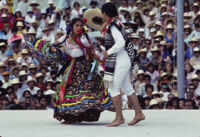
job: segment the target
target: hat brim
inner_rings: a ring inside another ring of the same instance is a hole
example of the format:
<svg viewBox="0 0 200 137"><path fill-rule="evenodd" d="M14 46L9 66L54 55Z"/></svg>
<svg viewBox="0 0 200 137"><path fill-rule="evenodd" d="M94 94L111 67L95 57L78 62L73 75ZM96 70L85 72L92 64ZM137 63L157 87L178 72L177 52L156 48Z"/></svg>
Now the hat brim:
<svg viewBox="0 0 200 137"><path fill-rule="evenodd" d="M41 4L37 3L30 3L29 6L35 5L39 6Z"/></svg>
<svg viewBox="0 0 200 137"><path fill-rule="evenodd" d="M97 9L90 9L85 11L84 14L83 19L84 17L84 21L87 25L93 29L100 31L102 30L105 25L105 22L104 24L102 14L100 9L96 8Z"/></svg>

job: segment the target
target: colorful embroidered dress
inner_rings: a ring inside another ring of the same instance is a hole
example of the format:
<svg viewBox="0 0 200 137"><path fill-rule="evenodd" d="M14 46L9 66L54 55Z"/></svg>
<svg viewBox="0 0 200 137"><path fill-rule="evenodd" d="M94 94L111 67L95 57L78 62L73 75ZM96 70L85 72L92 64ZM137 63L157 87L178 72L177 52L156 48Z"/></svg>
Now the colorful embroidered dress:
<svg viewBox="0 0 200 137"><path fill-rule="evenodd" d="M101 112L106 109L110 110L114 110L112 103L111 98L109 94L103 85L103 81L102 77L97 74L95 70L98 61L97 60L98 57L94 55L89 41L84 35L79 38L73 40L70 36L65 42L65 52L67 53L68 57L65 62L69 62L63 72L63 76L62 81L58 89L57 88L56 99L54 117L60 120L64 119L67 122L96 121L98 120ZM55 54L49 54L48 49L48 46L39 49L47 49L43 53L47 52L49 55L48 56L49 59L59 61L60 59L56 60Z"/></svg>

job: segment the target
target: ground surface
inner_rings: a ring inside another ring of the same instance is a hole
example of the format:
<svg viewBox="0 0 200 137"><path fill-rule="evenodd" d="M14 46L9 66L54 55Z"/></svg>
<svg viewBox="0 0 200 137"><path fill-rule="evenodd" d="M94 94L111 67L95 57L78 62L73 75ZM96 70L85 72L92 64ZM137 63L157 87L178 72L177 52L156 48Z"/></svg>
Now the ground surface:
<svg viewBox="0 0 200 137"><path fill-rule="evenodd" d="M131 120L133 116L133 112L128 110L123 112L126 119L126 123L118 127L106 127L105 125L110 122L111 122L114 116L113 112L104 111L101 115L100 120L97 122L88 123L86 122L78 124L70 125L65 125L61 124L52 117L54 111L48 110L50 111L0 111L0 136L3 137L200 137L200 111L195 111L193 110L189 111L161 110L162 111L156 110L152 111L150 110L144 111L146 116L146 120L134 126L127 126L127 122Z"/></svg>

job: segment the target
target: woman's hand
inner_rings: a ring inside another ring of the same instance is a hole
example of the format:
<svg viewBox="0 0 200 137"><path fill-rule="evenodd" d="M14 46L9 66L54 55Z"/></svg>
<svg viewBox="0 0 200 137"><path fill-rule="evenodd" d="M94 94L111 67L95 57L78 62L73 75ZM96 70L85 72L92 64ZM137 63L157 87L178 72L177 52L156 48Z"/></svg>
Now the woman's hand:
<svg viewBox="0 0 200 137"><path fill-rule="evenodd" d="M109 55L107 53L106 49L103 53L105 60Z"/></svg>

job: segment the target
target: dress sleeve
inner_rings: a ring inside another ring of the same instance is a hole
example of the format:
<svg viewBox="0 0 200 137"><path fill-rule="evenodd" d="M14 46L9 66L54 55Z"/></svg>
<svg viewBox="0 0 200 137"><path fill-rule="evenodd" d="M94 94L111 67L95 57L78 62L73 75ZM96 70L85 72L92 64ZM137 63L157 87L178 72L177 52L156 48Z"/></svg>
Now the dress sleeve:
<svg viewBox="0 0 200 137"><path fill-rule="evenodd" d="M117 28L116 26L111 26L111 33L113 37L115 44L111 47L113 48L110 48L107 52L108 55L110 55L118 52L123 49L125 45L125 41L122 34Z"/></svg>

